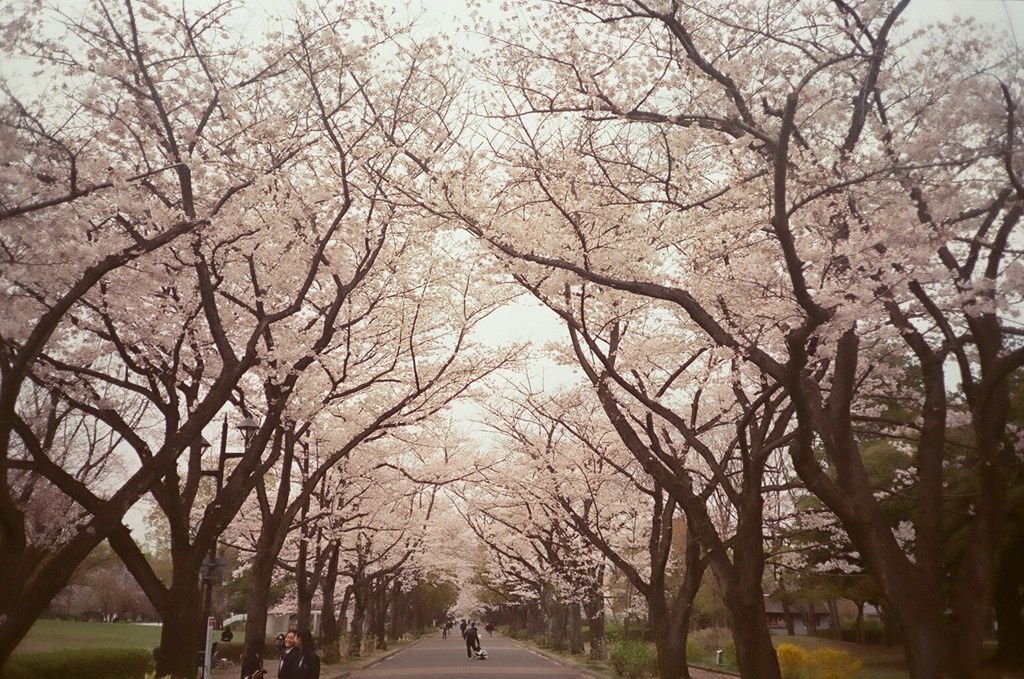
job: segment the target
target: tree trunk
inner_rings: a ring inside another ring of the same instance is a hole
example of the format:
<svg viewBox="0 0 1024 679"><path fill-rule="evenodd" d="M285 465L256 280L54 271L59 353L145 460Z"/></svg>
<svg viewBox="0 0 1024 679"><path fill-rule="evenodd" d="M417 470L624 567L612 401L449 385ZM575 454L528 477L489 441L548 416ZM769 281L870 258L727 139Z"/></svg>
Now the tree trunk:
<svg viewBox="0 0 1024 679"><path fill-rule="evenodd" d="M564 650L566 646L567 616L567 605L559 601L549 604L549 618L548 633L551 645L554 650L559 651Z"/></svg>
<svg viewBox="0 0 1024 679"><path fill-rule="evenodd" d="M597 585L589 594L585 602L584 607L588 620L589 626L590 658L599 661L607 660L608 655L607 642L605 632L605 625L604 598L602 592L604 577L602 567L597 579Z"/></svg>
<svg viewBox="0 0 1024 679"><path fill-rule="evenodd" d="M1009 670L1024 670L1024 600L1024 526L1018 526L1004 550L993 600L997 625L997 644L996 661Z"/></svg>
<svg viewBox="0 0 1024 679"><path fill-rule="evenodd" d="M880 606L876 603L876 607L879 611L883 629L883 641L886 646L894 646L902 640L902 634L898 622L892 614L889 606Z"/></svg>
<svg viewBox="0 0 1024 679"><path fill-rule="evenodd" d="M375 587L371 598L372 604L371 609L370 626L373 636L375 650L384 650L388 649L387 626L387 615L389 595L389 585L384 582Z"/></svg>
<svg viewBox="0 0 1024 679"><path fill-rule="evenodd" d="M300 538L298 548L298 554L295 569L296 601L296 628L300 630L311 630L311 606L314 593L307 570L308 550L308 542L305 538L306 522L306 516L309 500L307 497L301 513L300 526Z"/></svg>
<svg viewBox="0 0 1024 679"><path fill-rule="evenodd" d="M865 635L863 622L864 618L864 609L865 603L862 601L857 601L857 614L854 625L855 629L855 637L858 643L863 644L865 643Z"/></svg>
<svg viewBox="0 0 1024 679"><path fill-rule="evenodd" d="M787 636L796 636L795 625L795 620L793 614L791 605L788 597L783 597L781 603L784 622L786 627Z"/></svg>
<svg viewBox="0 0 1024 679"><path fill-rule="evenodd" d="M399 639L404 633L410 622L410 616L415 615L415 608L409 596L402 591L400 583L396 580L391 586L390 605L385 604L388 616L388 630L386 638Z"/></svg>
<svg viewBox="0 0 1024 679"><path fill-rule="evenodd" d="M172 575L172 581L167 593L168 602L174 602L159 611L162 621L160 645L155 654L155 676L177 679L192 679L196 674L196 669L202 662L201 654L204 650L206 625L202 615L203 611L202 596L199 583L193 572L183 573L189 569L177 568Z"/></svg>
<svg viewBox="0 0 1024 679"><path fill-rule="evenodd" d="M22 566L27 562L25 544L18 554L7 550L11 543L6 531L0 529L0 595L0 642L0 678L13 651L25 637L52 600L69 582L78 566L102 540L95 532L84 531L59 551L66 559L52 559L39 569L34 578L25 578Z"/></svg>
<svg viewBox="0 0 1024 679"><path fill-rule="evenodd" d="M340 608L339 625L338 623L339 630L343 630L347 629L349 624L348 611L349 603L351 602L353 593L353 588L350 584L345 590Z"/></svg>
<svg viewBox="0 0 1024 679"><path fill-rule="evenodd" d="M689 620L689 614L671 608L663 601L650 606L650 629L657 653L658 675L659 679L689 679L688 666L686 662L686 630Z"/></svg>
<svg viewBox="0 0 1024 679"><path fill-rule="evenodd" d="M337 581L340 547L336 541L329 546L330 553L324 578L322 588L321 632L320 643L321 658L324 664L337 664L341 659L340 641L342 628L339 624L336 615L336 609L334 601Z"/></svg>
<svg viewBox="0 0 1024 679"><path fill-rule="evenodd" d="M569 652L573 655L581 655L584 651L584 643L582 629L582 618L581 605L577 602L573 602L570 607L570 623Z"/></svg>
<svg viewBox="0 0 1024 679"><path fill-rule="evenodd" d="M770 633L765 623L766 615L763 598L758 591L750 591L749 587L726 594L727 604L727 614L735 643L740 675L746 679L780 679L781 675L776 654Z"/></svg>
<svg viewBox="0 0 1024 679"><path fill-rule="evenodd" d="M904 631L904 643L910 679L943 679L948 676L947 672L952 666L947 662L949 649L946 636L946 626L940 610L932 621L926 621L923 615L917 617L909 626L904 623L904 617L899 617ZM906 616L908 611L904 610L902 615Z"/></svg>
<svg viewBox="0 0 1024 679"><path fill-rule="evenodd" d="M837 600L833 598L827 599L827 605L831 623L832 638L838 641L842 639L842 635L841 624Z"/></svg>
<svg viewBox="0 0 1024 679"><path fill-rule="evenodd" d="M346 654L349 659L357 659L361 657L363 637L363 630L366 613L366 598L365 585L354 583L353 588L354 607L349 638L348 648Z"/></svg>
<svg viewBox="0 0 1024 679"><path fill-rule="evenodd" d="M805 623L805 628L809 636L817 636L818 627L816 605L814 601L809 601L806 608L801 608Z"/></svg>
<svg viewBox="0 0 1024 679"><path fill-rule="evenodd" d="M247 653L257 653L262 657L264 653L270 590L272 585L277 551L267 548L264 543L273 541L271 533L275 532L265 523L259 537L251 569L252 587L250 595L245 626L245 644Z"/></svg>

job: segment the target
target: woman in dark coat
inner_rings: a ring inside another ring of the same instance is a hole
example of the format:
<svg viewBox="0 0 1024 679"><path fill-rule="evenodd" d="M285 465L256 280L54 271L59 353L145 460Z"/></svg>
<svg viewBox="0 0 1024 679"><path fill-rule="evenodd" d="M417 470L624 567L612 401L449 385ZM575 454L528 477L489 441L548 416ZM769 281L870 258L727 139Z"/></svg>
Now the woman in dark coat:
<svg viewBox="0 0 1024 679"><path fill-rule="evenodd" d="M303 630L298 633L298 649L301 653L299 663L299 670L298 675L299 679L320 679L320 674L321 664L319 656L316 651L314 641L310 630Z"/></svg>
<svg viewBox="0 0 1024 679"><path fill-rule="evenodd" d="M252 652L246 652L241 661L241 668L240 679L262 679L266 675L266 671L263 666L263 659L258 653Z"/></svg>

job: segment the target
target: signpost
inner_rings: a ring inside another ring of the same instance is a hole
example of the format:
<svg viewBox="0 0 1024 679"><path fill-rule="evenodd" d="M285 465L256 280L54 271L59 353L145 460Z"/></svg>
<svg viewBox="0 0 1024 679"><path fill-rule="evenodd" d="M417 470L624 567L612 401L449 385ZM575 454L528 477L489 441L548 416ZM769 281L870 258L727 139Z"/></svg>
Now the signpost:
<svg viewBox="0 0 1024 679"><path fill-rule="evenodd" d="M207 618L206 631L204 646L204 666L203 679L211 679L212 649L212 644L213 632L215 624L215 618L211 616Z"/></svg>

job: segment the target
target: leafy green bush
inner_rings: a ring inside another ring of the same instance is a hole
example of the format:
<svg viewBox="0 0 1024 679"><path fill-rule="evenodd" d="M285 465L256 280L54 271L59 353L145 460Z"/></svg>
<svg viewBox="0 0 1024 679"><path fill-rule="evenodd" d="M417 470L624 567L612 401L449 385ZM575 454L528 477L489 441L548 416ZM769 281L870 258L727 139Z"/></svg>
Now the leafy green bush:
<svg viewBox="0 0 1024 679"><path fill-rule="evenodd" d="M702 661L706 659L704 652L699 643L693 636L688 636L686 647L686 657L688 662Z"/></svg>
<svg viewBox="0 0 1024 679"><path fill-rule="evenodd" d="M624 641L617 644L611 652L609 660L617 676L624 677L628 679L643 679L649 676L657 676L656 652L647 644L635 641Z"/></svg>
<svg viewBox="0 0 1024 679"><path fill-rule="evenodd" d="M140 649L79 649L45 653L31 653L14 655L9 660L4 673L5 679L140 679L154 670L152 652Z"/></svg>

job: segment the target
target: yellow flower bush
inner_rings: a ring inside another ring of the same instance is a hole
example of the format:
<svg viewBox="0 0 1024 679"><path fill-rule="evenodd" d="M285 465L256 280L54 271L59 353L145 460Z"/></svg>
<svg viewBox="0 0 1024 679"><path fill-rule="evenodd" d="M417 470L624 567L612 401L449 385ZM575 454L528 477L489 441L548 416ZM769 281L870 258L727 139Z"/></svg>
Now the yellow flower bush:
<svg viewBox="0 0 1024 679"><path fill-rule="evenodd" d="M852 658L848 652L836 649L825 648L810 652L800 646L783 643L778 646L776 650L782 679L852 679L862 669L862 663Z"/></svg>

